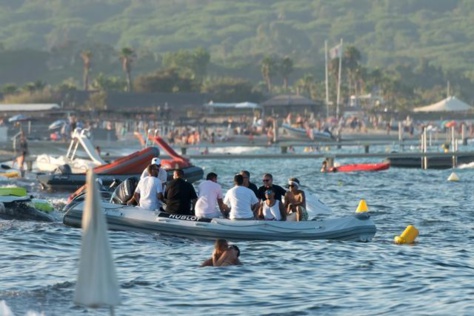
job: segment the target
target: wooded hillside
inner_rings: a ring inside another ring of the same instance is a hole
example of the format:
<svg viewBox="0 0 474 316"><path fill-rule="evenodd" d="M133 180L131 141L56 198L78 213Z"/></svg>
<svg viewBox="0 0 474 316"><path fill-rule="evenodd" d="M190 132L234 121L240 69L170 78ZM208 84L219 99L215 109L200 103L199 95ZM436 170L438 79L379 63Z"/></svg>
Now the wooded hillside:
<svg viewBox="0 0 474 316"><path fill-rule="evenodd" d="M60 91L72 90L158 92L203 92L212 95L216 101L242 100L260 101L263 95L283 93L300 93L314 99L324 100L324 41L332 48L344 39L342 71L342 103L346 103L350 95L373 93L381 94L389 108L407 110L418 104L432 103L446 96L446 84L450 81L451 93L474 104L474 29L471 25L474 20L474 1L466 0L231 0L0 0L0 83L3 94L12 98L11 102L20 98L31 100L31 93L55 85ZM337 60L333 58L330 62L330 101L334 103L338 68ZM48 101L50 93L38 96Z"/></svg>
<svg viewBox="0 0 474 316"><path fill-rule="evenodd" d="M330 45L335 45L342 37L346 43L357 47L362 53L364 62L370 67L382 67L402 63L415 63L418 58L426 58L441 68L472 72L474 68L474 27L474 0L331 0L238 0L59 0L0 0L0 41L6 49L30 48L47 51L58 50L75 42L76 46L109 45L117 49L127 46L154 55L166 52L203 46L211 53L213 63L229 65L237 64L264 54L288 55L300 65L314 65L323 59L324 40L329 40Z"/></svg>

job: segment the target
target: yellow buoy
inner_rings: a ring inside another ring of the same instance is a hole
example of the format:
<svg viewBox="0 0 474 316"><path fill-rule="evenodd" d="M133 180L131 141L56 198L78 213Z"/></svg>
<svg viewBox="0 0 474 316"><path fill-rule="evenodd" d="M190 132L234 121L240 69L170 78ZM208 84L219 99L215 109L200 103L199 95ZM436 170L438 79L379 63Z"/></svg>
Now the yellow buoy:
<svg viewBox="0 0 474 316"><path fill-rule="evenodd" d="M459 178L456 173L452 172L448 178L447 180L450 181L459 181Z"/></svg>
<svg viewBox="0 0 474 316"><path fill-rule="evenodd" d="M410 244L414 243L415 240L419 233L418 229L416 229L413 225L409 225L400 236L395 236L394 241L397 244Z"/></svg>
<svg viewBox="0 0 474 316"><path fill-rule="evenodd" d="M356 210L356 213L369 212L368 207L365 200L363 199L361 200L360 200L359 204Z"/></svg>

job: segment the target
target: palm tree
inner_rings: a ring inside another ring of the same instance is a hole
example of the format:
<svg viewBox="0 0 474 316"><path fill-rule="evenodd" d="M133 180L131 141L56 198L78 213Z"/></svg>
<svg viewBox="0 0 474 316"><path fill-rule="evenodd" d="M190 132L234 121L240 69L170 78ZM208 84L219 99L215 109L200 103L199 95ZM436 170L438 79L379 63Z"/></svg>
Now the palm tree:
<svg viewBox="0 0 474 316"><path fill-rule="evenodd" d="M267 56L262 60L261 67L261 72L265 82L267 86L268 92L270 92L272 87L272 84L271 79L274 75L276 72L276 67L277 65L275 61L272 57Z"/></svg>
<svg viewBox="0 0 474 316"><path fill-rule="evenodd" d="M131 66L132 62L135 56L135 52L131 48L127 47L123 48L122 48L121 52L120 57L122 64L122 68L126 75L127 89L128 93L132 91Z"/></svg>
<svg viewBox="0 0 474 316"><path fill-rule="evenodd" d="M282 74L283 80L284 90L287 91L288 89L288 79L289 75L293 72L294 68L293 67L293 61L287 56L281 60L281 61L279 69L280 71L281 76Z"/></svg>
<svg viewBox="0 0 474 316"><path fill-rule="evenodd" d="M311 88L314 84L314 78L312 74L306 73L306 74L296 82L297 94L305 93L310 96Z"/></svg>
<svg viewBox="0 0 474 316"><path fill-rule="evenodd" d="M81 57L83 61L83 86L85 91L89 90L89 74L91 67L92 52L88 50L81 52Z"/></svg>

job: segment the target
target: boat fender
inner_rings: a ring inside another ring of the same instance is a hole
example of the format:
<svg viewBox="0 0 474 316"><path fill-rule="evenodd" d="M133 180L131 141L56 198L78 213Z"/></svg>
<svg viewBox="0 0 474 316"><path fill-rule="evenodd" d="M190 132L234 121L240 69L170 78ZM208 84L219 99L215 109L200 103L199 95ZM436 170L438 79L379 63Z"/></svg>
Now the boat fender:
<svg viewBox="0 0 474 316"><path fill-rule="evenodd" d="M413 225L409 225L400 236L395 236L394 241L397 244L412 244L416 241L415 240L419 233L418 229L416 229Z"/></svg>
<svg viewBox="0 0 474 316"><path fill-rule="evenodd" d="M72 170L70 166L67 164L63 164L65 165L61 165L55 169L53 173L56 174L72 174Z"/></svg>
<svg viewBox="0 0 474 316"><path fill-rule="evenodd" d="M138 179L135 177L130 177L125 180L118 185L115 189L112 195L110 202L116 204L126 205L127 203L132 197L138 184Z"/></svg>

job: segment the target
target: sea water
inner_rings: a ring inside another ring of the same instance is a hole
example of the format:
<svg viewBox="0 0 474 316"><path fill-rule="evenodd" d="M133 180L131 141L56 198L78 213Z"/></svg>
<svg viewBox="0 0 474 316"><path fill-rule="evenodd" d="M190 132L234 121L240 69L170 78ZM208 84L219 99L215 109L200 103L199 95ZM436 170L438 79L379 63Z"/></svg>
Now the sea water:
<svg viewBox="0 0 474 316"><path fill-rule="evenodd" d="M110 230L109 235L123 303L115 308L116 315L360 315L474 315L474 309L474 196L474 169L455 170L461 180L457 182L446 181L452 170L391 169L379 172L320 174L321 159L309 159L197 160L196 164L219 175L218 180L226 190L231 187L234 174L242 169L251 171L251 180L260 186L263 173L272 173L276 184L285 185L288 178L297 176L307 194L315 195L331 207L332 213L321 218L349 215L355 211L361 198L366 200L371 215L377 227L377 233L372 242L364 243L319 240L277 242L255 241L237 241L243 266L199 268L200 263L212 254L213 241ZM61 221L50 223L0 221L0 300L16 315L25 315L29 311L46 315L109 315L108 308L92 309L73 305L73 297L77 274L81 235L81 230L64 226ZM421 232L413 245L395 245L392 240L411 224ZM66 199L66 193L44 194L35 182L24 182L40 194L57 202ZM366 159L358 162L375 161Z"/></svg>

